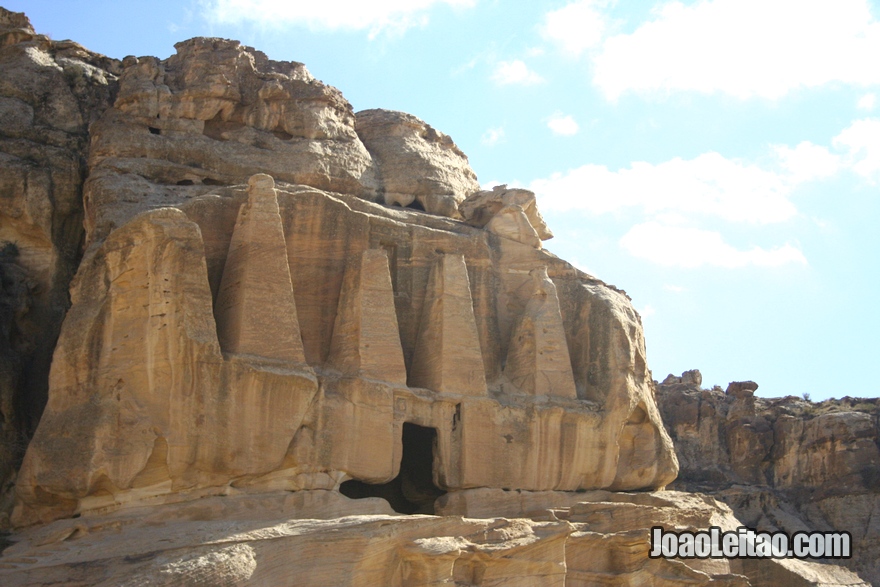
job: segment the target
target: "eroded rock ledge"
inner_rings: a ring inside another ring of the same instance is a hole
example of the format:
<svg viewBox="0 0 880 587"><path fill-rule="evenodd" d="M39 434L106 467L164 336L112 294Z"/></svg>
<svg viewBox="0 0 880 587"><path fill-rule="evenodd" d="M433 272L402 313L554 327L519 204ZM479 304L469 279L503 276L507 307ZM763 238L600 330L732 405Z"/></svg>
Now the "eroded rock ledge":
<svg viewBox="0 0 880 587"><path fill-rule="evenodd" d="M733 382L726 388L703 389L700 371L693 370L676 377L671 375L658 386L658 401L665 424L675 444L682 470L672 488L709 493L728 504L747 526L769 531L850 531L854 542L853 559L841 562L875 585L880 583L880 399L842 398L815 403L795 396L767 400L754 395L757 382Z"/></svg>
<svg viewBox="0 0 880 587"><path fill-rule="evenodd" d="M449 585L537 587L585 587L599 585L628 585L746 587L754 585L869 587L852 573L839 567L795 560L753 559L668 560L649 557L650 526L697 530L713 526L733 531L741 524L726 506L704 496L669 491L637 494L596 491L581 493L544 492L535 494L484 489L464 492L449 512L466 512L472 516L390 516L382 499L352 501L328 491L298 492L285 496L208 498L197 503L136 510L92 518L65 520L25 532L0 560L0 579L10 587L63 584L71 586L164 585L287 585L293 580L305 587L335 585L415 587ZM501 511L512 519L488 515L490 510Z"/></svg>

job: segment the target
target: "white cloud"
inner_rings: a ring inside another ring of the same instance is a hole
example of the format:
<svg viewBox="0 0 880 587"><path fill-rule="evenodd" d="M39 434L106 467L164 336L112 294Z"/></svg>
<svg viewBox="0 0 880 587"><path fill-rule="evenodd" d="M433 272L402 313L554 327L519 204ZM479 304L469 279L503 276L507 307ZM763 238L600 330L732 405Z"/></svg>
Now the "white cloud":
<svg viewBox="0 0 880 587"><path fill-rule="evenodd" d="M876 101L876 95L873 93L869 93L860 97L857 103L857 108L867 111L871 111L874 109Z"/></svg>
<svg viewBox="0 0 880 587"><path fill-rule="evenodd" d="M872 183L880 183L880 119L862 119L854 122L832 140L835 147L845 152L844 158L853 171L862 176Z"/></svg>
<svg viewBox="0 0 880 587"><path fill-rule="evenodd" d="M490 128L482 135L481 140L481 144L488 146L493 146L502 141L505 135L504 128L502 127L498 127L496 128Z"/></svg>
<svg viewBox="0 0 880 587"><path fill-rule="evenodd" d="M735 222L768 223L785 221L796 214L796 208L788 198L795 185L780 174L710 152L689 160L677 158L656 165L644 162L633 162L629 168L612 171L601 165L586 165L563 174L555 174L549 178L534 180L529 188L537 194L541 207L550 210L564 210L577 209L596 214L614 212L632 207L650 215L675 213L690 217L695 214L716 217Z"/></svg>
<svg viewBox="0 0 880 587"><path fill-rule="evenodd" d="M787 171L791 182L796 184L814 180L832 177L840 170L842 163L839 156L831 153L827 148L813 144L807 141L803 141L794 148L783 145L779 145L774 147L782 168Z"/></svg>
<svg viewBox="0 0 880 587"><path fill-rule="evenodd" d="M869 0L711 0L686 5L676 1L667 2L653 11L653 19L629 34L620 34L607 38L595 60L594 82L612 101L628 91L655 96L683 90L709 94L719 92L742 98L759 97L777 99L796 89L814 87L836 82L861 86L880 84L880 68L876 67L874 56L880 54L880 23L873 18Z"/></svg>
<svg viewBox="0 0 880 587"><path fill-rule="evenodd" d="M239 23L245 20L259 23L266 26L289 25L303 25L313 30L369 30L371 38L384 31L401 32L413 26L424 25L427 21L427 13L434 5L443 4L458 8L466 8L474 5L477 0L375 0L368 2L357 0L324 0L317 2L308 2L284 0L206 0L203 5L208 19L223 23Z"/></svg>
<svg viewBox="0 0 880 587"><path fill-rule="evenodd" d="M591 48L598 46L602 39L607 26L607 19L600 9L607 5L607 1L599 0L581 0L569 4L560 9L546 13L541 29L542 35L561 47L563 51L576 56Z"/></svg>
<svg viewBox="0 0 880 587"><path fill-rule="evenodd" d="M537 46L536 47L532 47L526 50L526 55L530 57L539 57L545 54L545 50L543 47Z"/></svg>
<svg viewBox="0 0 880 587"><path fill-rule="evenodd" d="M669 284L664 284L662 289L675 293L681 293L687 291L686 287Z"/></svg>
<svg viewBox="0 0 880 587"><path fill-rule="evenodd" d="M577 134L579 130L579 126L578 124L571 115L562 115L560 112L555 113L548 119L547 124L548 127L555 135L570 136Z"/></svg>
<svg viewBox="0 0 880 587"><path fill-rule="evenodd" d="M514 84L521 85L532 85L544 82L542 77L533 71L521 60L514 60L512 61L503 61L498 63L494 72L491 77L493 81L501 85L510 85Z"/></svg>
<svg viewBox="0 0 880 587"><path fill-rule="evenodd" d="M807 265L806 259L799 249L789 244L771 250L755 247L745 251L737 249L724 241L719 232L679 226L671 227L652 221L633 226L620 240L620 245L632 255L663 266L687 268L695 268L703 266L714 266L728 268L738 268L751 265L765 267L777 267L791 263Z"/></svg>
<svg viewBox="0 0 880 587"><path fill-rule="evenodd" d="M736 268L749 266L774 267L789 264L806 264L807 260L799 248L789 243L769 249L757 246L741 249L727 243L719 231L698 228L709 219L760 225L786 222L798 213L791 196L802 183L833 176L846 166L846 157L834 154L824 147L805 141L794 147L776 146L771 149L776 156L771 166L765 167L709 152L688 160L677 158L657 164L634 162L628 167L613 171L602 165L588 165L531 182L529 188L536 193L541 208L548 211L578 210L590 214L615 214L618 219L632 218L633 224L619 241L620 246L632 255L664 266L687 268L710 266ZM877 137L871 148L876 156L874 172L880 175L880 120L876 120L877 129L857 129L840 140L853 139L847 144L858 145L858 138ZM663 289L680 293L683 288L667 284Z"/></svg>
<svg viewBox="0 0 880 587"><path fill-rule="evenodd" d="M460 75L470 70L474 69L481 59L481 56L480 56L469 59L470 60L452 69L450 73L454 76Z"/></svg>
<svg viewBox="0 0 880 587"><path fill-rule="evenodd" d="M639 312L642 318L646 318L655 314L656 312L655 308L650 304L646 304Z"/></svg>

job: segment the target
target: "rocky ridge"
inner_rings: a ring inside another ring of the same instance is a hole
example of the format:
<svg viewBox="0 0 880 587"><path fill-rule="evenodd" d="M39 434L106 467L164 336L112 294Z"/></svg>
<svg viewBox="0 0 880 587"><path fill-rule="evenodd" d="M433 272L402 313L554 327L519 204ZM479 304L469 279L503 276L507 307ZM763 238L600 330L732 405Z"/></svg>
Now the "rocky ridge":
<svg viewBox="0 0 880 587"><path fill-rule="evenodd" d="M855 546L852 560L840 561L874 584L880 584L880 403L880 399L841 398L814 403L795 396L767 399L753 395L759 385L750 381L730 383L725 392L719 387L703 390L700 372L693 370L676 377L671 375L658 385L658 401L665 424L674 442L681 467L674 489L710 494L728 504L744 525L766 531L850 531Z"/></svg>

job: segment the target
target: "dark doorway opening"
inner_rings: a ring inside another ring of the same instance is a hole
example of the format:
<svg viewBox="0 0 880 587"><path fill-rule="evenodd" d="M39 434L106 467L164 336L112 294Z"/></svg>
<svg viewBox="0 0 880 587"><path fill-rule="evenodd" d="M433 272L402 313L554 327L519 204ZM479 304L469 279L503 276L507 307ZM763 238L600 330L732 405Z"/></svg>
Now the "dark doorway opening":
<svg viewBox="0 0 880 587"><path fill-rule="evenodd" d="M437 434L436 429L409 423L403 423L402 443L403 447L400 471L397 477L384 484L370 484L357 480L350 480L341 484L340 491L343 495L353 499L372 497L379 497L387 500L395 511L404 514L434 514L434 500L447 492L433 484L433 460Z"/></svg>

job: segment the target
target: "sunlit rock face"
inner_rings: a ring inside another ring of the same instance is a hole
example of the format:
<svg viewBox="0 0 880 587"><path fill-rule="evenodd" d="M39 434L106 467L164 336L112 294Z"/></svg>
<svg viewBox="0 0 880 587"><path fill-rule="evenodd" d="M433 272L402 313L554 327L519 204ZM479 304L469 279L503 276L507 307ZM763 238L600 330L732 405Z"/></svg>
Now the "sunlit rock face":
<svg viewBox="0 0 880 587"><path fill-rule="evenodd" d="M244 183L252 174L267 173L279 182L306 185L327 191L416 208L441 216L459 217L458 204L480 188L466 157L449 138L412 115L379 109L356 113L338 90L315 79L302 63L271 61L263 53L234 41L214 38L196 38L176 44L177 53L167 59L127 57L122 63L116 102L91 129L90 172L85 188L87 242L99 241L143 210L178 204L223 187Z"/></svg>
<svg viewBox="0 0 880 587"><path fill-rule="evenodd" d="M692 530L740 525L727 508L704 496L658 491L676 478L678 463L655 401L641 323L627 296L541 249L551 234L527 189L481 189L464 155L447 136L411 115L380 109L356 113L337 90L314 79L301 63L277 62L232 40L196 38L179 44L173 57L111 59L36 34L23 15L0 10L0 179L4 187L0 229L19 246L0 249L2 344L28 330L44 351L45 409L16 476L13 545L0 553L0 585L290 584L319 585L702 585L864 585L856 576L835 566L787 561L667 560L649 558L649 528L656 525ZM10 390L21 371L5 367L22 357L0 346L0 409L8 422ZM0 428L0 480L10 486L17 463L6 427ZM69 308L60 330L33 326L33 316L63 318L69 284ZM785 471L820 471L802 467L794 444ZM34 312L46 291L52 313ZM0 497L0 528L11 508Z"/></svg>
<svg viewBox="0 0 880 587"><path fill-rule="evenodd" d="M725 392L720 388L702 389L700 371L692 370L679 377L669 375L658 387L658 402L681 463L681 474L673 485L676 489L709 493L726 502L746 525L766 531L847 531L853 538L853 558L839 562L874 584L880 584L880 421L880 399L842 398L813 403L807 399L793 396L769 399L754 396L759 384L752 381L731 382Z"/></svg>
<svg viewBox="0 0 880 587"><path fill-rule="evenodd" d="M272 61L260 52L225 39L197 38L176 44L177 53L167 59L127 57L123 62L116 102L91 129L90 172L85 192L87 241L99 241L141 211L180 203L224 185L246 182L249 176L263 171L282 181L374 198L379 187L373 160L357 136L353 110L338 90L313 78L302 63Z"/></svg>
<svg viewBox="0 0 880 587"><path fill-rule="evenodd" d="M5 586L94 585L105 587L128 585L357 586L419 587L448 585L538 587L589 587L599 585L632 585L734 587L795 585L869 587L851 572L836 566L786 559L651 559L651 526L696 530L712 526L734 532L740 523L730 509L706 496L674 492L615 493L599 490L581 493L504 491L483 488L460 492L443 504L444 516L393 516L383 499L351 500L329 491L211 497L193 502L56 522L24 531L1 559L0 578ZM289 517L294 510L301 519Z"/></svg>
<svg viewBox="0 0 880 587"><path fill-rule="evenodd" d="M85 177L90 125L111 105L122 63L90 51L71 41L55 41L36 33L25 15L0 8L0 529L8 522L6 514L12 503L12 485L28 439L37 424L48 393L48 369L62 319L69 304L67 291L80 259L83 234L82 183Z"/></svg>
<svg viewBox="0 0 880 587"><path fill-rule="evenodd" d="M380 109L360 111L356 115L358 135L377 163L381 182L382 200L385 204L420 209L433 214L459 218L459 204L466 198L480 190L476 175L470 168L467 157L454 143L451 138L410 114Z"/></svg>
<svg viewBox="0 0 880 587"><path fill-rule="evenodd" d="M276 186L269 175L256 175L244 186L139 214L97 244L81 265L53 364L49 405L20 472L15 522L25 524L95 510L238 491L340 489L348 479L359 483L354 492L379 495L400 478L408 483L391 503L431 511L429 496L475 487L533 490L647 489L665 486L676 476L677 464L654 404L639 321L626 297L542 250L451 219L387 207L352 196L300 186ZM421 455L423 472L408 453Z"/></svg>
<svg viewBox="0 0 880 587"><path fill-rule="evenodd" d="M90 511L238 491L339 490L358 496L381 494L402 510L430 511L438 494L479 487L532 490L645 489L663 487L676 476L676 460L653 399L640 320L625 295L540 249L551 235L536 209L534 193L502 186L482 193L466 157L448 137L411 115L378 109L355 113L339 91L314 79L302 64L277 62L234 41L199 38L181 42L170 59L128 57L118 63L113 102L93 119L84 200L85 254L70 292L72 305L55 350L47 408L19 473L15 524L24 525Z"/></svg>

